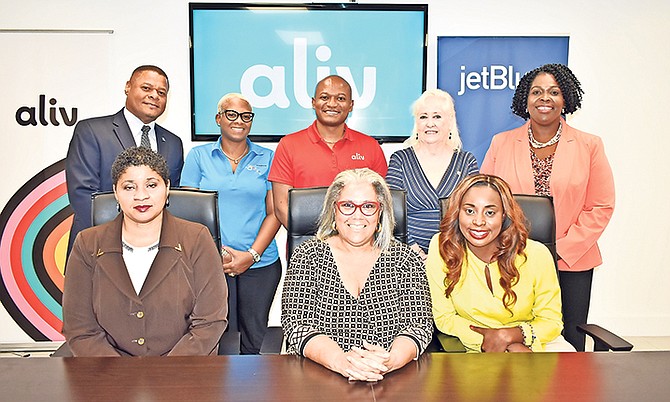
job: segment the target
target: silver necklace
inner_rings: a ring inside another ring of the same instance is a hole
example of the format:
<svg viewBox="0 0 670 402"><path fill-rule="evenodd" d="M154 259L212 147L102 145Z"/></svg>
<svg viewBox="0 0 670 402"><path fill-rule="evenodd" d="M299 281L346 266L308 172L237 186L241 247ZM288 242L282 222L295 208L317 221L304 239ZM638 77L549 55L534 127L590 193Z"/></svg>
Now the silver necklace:
<svg viewBox="0 0 670 402"><path fill-rule="evenodd" d="M559 140L562 132L562 122L559 121L559 125L556 134L548 141L543 143L536 140L533 135L530 123L528 129L529 141L531 146L536 149L543 148L556 144Z"/></svg>
<svg viewBox="0 0 670 402"><path fill-rule="evenodd" d="M128 244L124 241L122 239L122 248L132 253L133 252L135 251L135 247L132 246ZM158 249L159 245L158 241L157 243L148 247L146 251L149 252L154 251L152 250Z"/></svg>
<svg viewBox="0 0 670 402"><path fill-rule="evenodd" d="M230 156L221 148L222 153L232 162L235 164L239 164L239 163L244 156L248 153L249 149L248 145L245 149L245 150L239 157L235 158L234 158Z"/></svg>

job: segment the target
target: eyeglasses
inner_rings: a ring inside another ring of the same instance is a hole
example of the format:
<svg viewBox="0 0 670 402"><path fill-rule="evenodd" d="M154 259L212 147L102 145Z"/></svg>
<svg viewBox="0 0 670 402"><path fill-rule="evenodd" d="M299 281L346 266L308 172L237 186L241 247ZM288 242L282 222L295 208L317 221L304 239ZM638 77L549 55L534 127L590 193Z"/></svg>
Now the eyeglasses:
<svg viewBox="0 0 670 402"><path fill-rule="evenodd" d="M380 203L375 201L366 201L360 204L356 204L351 201L339 201L335 203L340 213L346 216L353 215L358 208L364 216L372 216L378 211L380 207Z"/></svg>
<svg viewBox="0 0 670 402"><path fill-rule="evenodd" d="M234 110L228 109L220 112L217 114L225 116L229 121L233 121L237 120L238 116L241 118L242 122L243 122L247 123L252 121L254 117L254 113L252 112L243 112L241 113Z"/></svg>

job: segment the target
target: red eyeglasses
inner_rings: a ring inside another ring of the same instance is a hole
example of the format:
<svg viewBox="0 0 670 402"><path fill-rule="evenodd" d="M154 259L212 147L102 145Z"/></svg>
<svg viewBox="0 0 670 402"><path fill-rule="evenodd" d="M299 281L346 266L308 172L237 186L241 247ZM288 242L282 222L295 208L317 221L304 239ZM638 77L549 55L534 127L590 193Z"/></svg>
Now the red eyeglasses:
<svg viewBox="0 0 670 402"><path fill-rule="evenodd" d="M364 216L372 216L378 211L380 207L380 203L376 201L366 201L360 204L357 204L351 201L346 200L344 201L339 201L335 203L340 213L346 216L353 215L358 208Z"/></svg>

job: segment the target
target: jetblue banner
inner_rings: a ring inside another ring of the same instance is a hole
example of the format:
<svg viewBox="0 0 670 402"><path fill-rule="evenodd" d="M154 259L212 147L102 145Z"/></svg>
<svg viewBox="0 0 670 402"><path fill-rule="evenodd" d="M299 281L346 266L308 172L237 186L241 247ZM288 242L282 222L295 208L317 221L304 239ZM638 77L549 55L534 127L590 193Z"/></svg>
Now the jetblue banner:
<svg viewBox="0 0 670 402"><path fill-rule="evenodd" d="M438 37L438 58L437 87L452 94L455 101L458 125L463 143L463 148L473 153L481 165L493 135L522 125L525 121L513 114L510 108L516 86L521 77L527 72L543 64L552 63L567 64L569 37Z"/></svg>

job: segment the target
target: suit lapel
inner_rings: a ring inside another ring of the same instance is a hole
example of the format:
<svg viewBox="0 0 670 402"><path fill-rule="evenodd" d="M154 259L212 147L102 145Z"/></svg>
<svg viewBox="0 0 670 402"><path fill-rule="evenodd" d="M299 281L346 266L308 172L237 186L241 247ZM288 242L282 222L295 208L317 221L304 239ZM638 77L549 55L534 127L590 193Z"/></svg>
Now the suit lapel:
<svg viewBox="0 0 670 402"><path fill-rule="evenodd" d="M560 204L566 191L560 192L556 192L556 187L563 178L570 177L573 169L576 165L575 157L578 155L574 150L576 142L575 133L573 128L567 125L566 121L561 118L563 127L561 138L556 149L555 153L550 182L551 193L554 199L554 206Z"/></svg>
<svg viewBox="0 0 670 402"><path fill-rule="evenodd" d="M168 161L169 146L166 140L164 131L166 130L157 124L155 124L155 130L157 145L157 149L158 153L162 155Z"/></svg>
<svg viewBox="0 0 670 402"><path fill-rule="evenodd" d="M111 224L110 230L106 230L100 242L100 247L97 253L99 268L122 293L130 299L139 302L140 300L133 286L123 259L120 237L121 237L121 226L124 215L120 214Z"/></svg>
<svg viewBox="0 0 670 402"><path fill-rule="evenodd" d="M124 116L123 109L113 116L113 130L117 138L121 144L123 149L131 147L136 146L136 144L127 122Z"/></svg>
<svg viewBox="0 0 670 402"><path fill-rule="evenodd" d="M517 177L517 182L523 194L535 194L534 178L530 156L529 142L527 135L529 122L526 122L526 124L515 130L514 143L514 153L513 158L515 162L515 170Z"/></svg>
<svg viewBox="0 0 670 402"><path fill-rule="evenodd" d="M148 296L169 274L182 255L183 249L174 227L174 218L166 211L164 211L159 246L159 250L153 262L146 279L139 294L142 299Z"/></svg>

